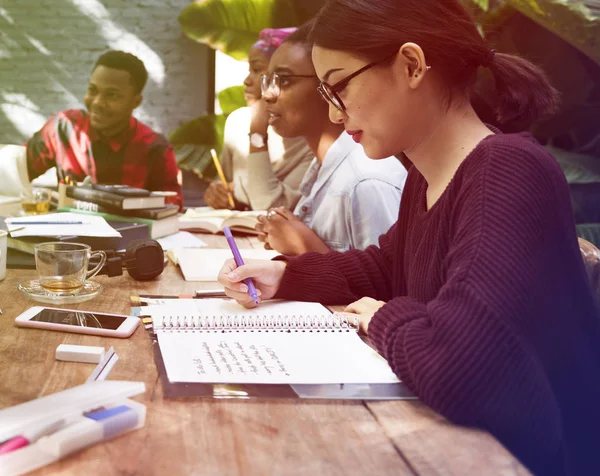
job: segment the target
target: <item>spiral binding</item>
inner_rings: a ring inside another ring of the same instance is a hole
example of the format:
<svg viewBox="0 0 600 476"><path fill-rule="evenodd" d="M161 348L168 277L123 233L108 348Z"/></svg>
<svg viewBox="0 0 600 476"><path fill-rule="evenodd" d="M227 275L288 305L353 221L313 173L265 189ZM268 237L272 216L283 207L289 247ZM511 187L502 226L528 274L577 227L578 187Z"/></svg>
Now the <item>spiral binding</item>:
<svg viewBox="0 0 600 476"><path fill-rule="evenodd" d="M194 316L178 315L160 316L154 317L154 329L179 331L184 330L198 332L248 331L281 332L313 332L317 331L332 332L347 332L355 329L358 325L358 318L351 324L348 316L334 314L324 315L253 315L239 314L235 316Z"/></svg>

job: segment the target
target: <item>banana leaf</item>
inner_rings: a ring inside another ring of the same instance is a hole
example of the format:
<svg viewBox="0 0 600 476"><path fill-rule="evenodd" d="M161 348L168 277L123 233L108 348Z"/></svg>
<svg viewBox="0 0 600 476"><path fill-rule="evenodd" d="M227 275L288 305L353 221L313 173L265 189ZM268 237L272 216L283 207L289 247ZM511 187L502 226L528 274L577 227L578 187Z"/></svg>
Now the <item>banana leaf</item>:
<svg viewBox="0 0 600 476"><path fill-rule="evenodd" d="M582 52L600 65L600 0L505 0L508 5L547 29L561 38Z"/></svg>
<svg viewBox="0 0 600 476"><path fill-rule="evenodd" d="M210 148L214 148L219 152L222 146L225 117L222 115L205 115L190 121L178 127L169 137L169 141L175 146L183 144L195 144L204 145Z"/></svg>
<svg viewBox="0 0 600 476"><path fill-rule="evenodd" d="M169 141L173 144L176 160L179 168L184 171L192 172L199 176L208 178L213 177L216 173L212 164L211 149L215 149L219 154L222 148L225 119L224 115L204 115L181 125L169 136Z"/></svg>
<svg viewBox="0 0 600 476"><path fill-rule="evenodd" d="M223 90L218 93L217 97L223 114L227 116L232 112L238 108L246 106L246 101L244 97L244 86L233 86Z"/></svg>
<svg viewBox="0 0 600 476"><path fill-rule="evenodd" d="M173 145L178 166L181 170L193 172L200 177L210 178L215 175L210 149L216 149L220 154L223 144L224 127L226 116L235 110L246 105L243 93L243 86L234 86L221 91L218 95L219 104L224 114L219 115L205 115L180 125L168 138Z"/></svg>
<svg viewBox="0 0 600 476"><path fill-rule="evenodd" d="M185 8L179 16L179 22L185 34L191 39L206 44L227 54L237 59L246 59L248 51L253 44L257 41L260 31L266 28L276 28L296 26L304 22L314 15L324 0L304 2L300 0L197 0Z"/></svg>

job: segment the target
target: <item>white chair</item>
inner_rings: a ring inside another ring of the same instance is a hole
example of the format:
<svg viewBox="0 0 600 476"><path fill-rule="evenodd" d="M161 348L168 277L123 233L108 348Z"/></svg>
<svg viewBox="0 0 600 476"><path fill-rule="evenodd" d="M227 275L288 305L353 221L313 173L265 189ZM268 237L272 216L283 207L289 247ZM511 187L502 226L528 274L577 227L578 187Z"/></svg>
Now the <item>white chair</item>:
<svg viewBox="0 0 600 476"><path fill-rule="evenodd" d="M30 191L31 187L28 175L26 157L26 150L25 146L17 145L0 145L0 194L4 196L19 197L21 193Z"/></svg>
<svg viewBox="0 0 600 476"><path fill-rule="evenodd" d="M9 216L18 215L21 207L20 202L21 193L31 194L31 186L28 175L26 157L26 150L25 146L13 145L0 145L0 216Z"/></svg>

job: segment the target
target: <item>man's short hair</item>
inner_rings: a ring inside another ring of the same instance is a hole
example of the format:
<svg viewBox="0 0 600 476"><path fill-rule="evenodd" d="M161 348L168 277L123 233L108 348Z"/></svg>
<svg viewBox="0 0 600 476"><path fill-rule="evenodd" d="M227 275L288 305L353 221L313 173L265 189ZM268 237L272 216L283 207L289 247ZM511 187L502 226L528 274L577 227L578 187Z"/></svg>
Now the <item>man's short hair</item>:
<svg viewBox="0 0 600 476"><path fill-rule="evenodd" d="M103 66L128 72L130 74L131 80L137 93L141 93L148 79L148 74L143 62L133 54L122 51L114 50L109 50L101 55L94 66L93 71L99 66Z"/></svg>

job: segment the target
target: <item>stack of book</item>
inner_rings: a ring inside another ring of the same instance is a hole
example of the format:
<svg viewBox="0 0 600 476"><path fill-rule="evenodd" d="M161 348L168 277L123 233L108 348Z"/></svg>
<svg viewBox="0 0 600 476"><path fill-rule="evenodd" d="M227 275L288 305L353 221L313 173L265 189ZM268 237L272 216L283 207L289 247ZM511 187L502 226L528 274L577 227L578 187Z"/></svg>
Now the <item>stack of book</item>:
<svg viewBox="0 0 600 476"><path fill-rule="evenodd" d="M148 225L149 237L154 239L177 233L179 229L178 218L178 205L165 205L165 196L158 196L148 191L129 187L111 186L61 186L59 188L59 212L70 212L102 216L107 222L130 222Z"/></svg>
<svg viewBox="0 0 600 476"><path fill-rule="evenodd" d="M6 229L10 231L7 241L8 248L7 259L7 266L13 268L35 268L34 254L35 246L39 243L53 241L74 242L87 244L94 250L104 250L108 252L115 252L126 249L131 241L147 238L149 233L147 224L127 222L106 222L101 216L84 216L73 213L52 213L38 216L12 217L6 219L0 216L0 229Z"/></svg>

